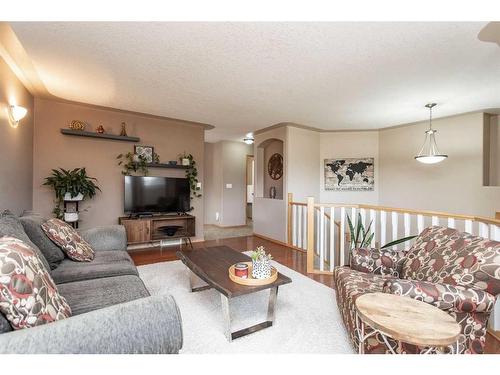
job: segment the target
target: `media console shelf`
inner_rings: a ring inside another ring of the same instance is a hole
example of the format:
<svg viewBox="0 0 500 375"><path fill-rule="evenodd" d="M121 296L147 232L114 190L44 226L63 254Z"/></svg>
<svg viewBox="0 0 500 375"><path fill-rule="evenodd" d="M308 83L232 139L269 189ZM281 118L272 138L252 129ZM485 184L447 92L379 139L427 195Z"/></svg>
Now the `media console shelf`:
<svg viewBox="0 0 500 375"><path fill-rule="evenodd" d="M186 214L184 215L157 215L145 217L139 217L135 218L127 216L121 217L119 219L119 223L125 227L127 236L127 245L136 244L147 243L167 239L174 239L186 237L195 237L195 217L191 215ZM179 228L175 234L169 237L162 228L167 226L178 226Z"/></svg>

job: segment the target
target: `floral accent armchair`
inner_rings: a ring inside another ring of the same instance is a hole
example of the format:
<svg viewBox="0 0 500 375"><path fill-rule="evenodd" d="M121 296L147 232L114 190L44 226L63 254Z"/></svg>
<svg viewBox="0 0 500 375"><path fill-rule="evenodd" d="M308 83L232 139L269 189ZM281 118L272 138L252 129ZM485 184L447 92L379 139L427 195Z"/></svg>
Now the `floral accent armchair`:
<svg viewBox="0 0 500 375"><path fill-rule="evenodd" d="M435 226L426 229L418 236L413 246L407 252L373 249L354 249L351 255L351 267L337 267L334 272L335 283L337 292L337 302L345 324L356 349L359 344L356 332L355 319L355 299L363 294L373 292L382 292L395 294L427 302L447 312L456 319L462 328L458 344L446 348L449 353L483 353L488 319L493 309L497 295L500 294L500 243L458 231L454 229ZM365 353L383 353L387 350L380 336L376 335L365 342ZM422 348L403 343L402 350L407 353L418 353ZM398 344L394 341L388 341L396 351Z"/></svg>

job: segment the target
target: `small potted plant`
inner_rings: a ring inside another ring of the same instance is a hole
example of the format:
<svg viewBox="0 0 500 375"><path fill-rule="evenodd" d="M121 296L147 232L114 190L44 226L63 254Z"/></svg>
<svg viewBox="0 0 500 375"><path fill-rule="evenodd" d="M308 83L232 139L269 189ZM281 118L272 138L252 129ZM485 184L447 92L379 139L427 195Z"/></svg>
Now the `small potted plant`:
<svg viewBox="0 0 500 375"><path fill-rule="evenodd" d="M252 252L251 256L252 260L252 277L256 279L265 279L271 277L271 269L272 269L270 261L273 259L271 254L266 254L264 246L259 246L256 250Z"/></svg>
<svg viewBox="0 0 500 375"><path fill-rule="evenodd" d="M191 163L192 155L188 154L185 152L179 155L179 159L181 163L182 166L189 166Z"/></svg>
<svg viewBox="0 0 500 375"><path fill-rule="evenodd" d="M53 211L57 218L62 218L61 204L65 201L80 201L86 198L93 198L100 189L95 183L96 179L87 175L85 168L76 168L72 170L67 170L60 168L59 170L53 169L52 171L52 175L46 178L43 185L50 186L54 189L56 197L56 205Z"/></svg>

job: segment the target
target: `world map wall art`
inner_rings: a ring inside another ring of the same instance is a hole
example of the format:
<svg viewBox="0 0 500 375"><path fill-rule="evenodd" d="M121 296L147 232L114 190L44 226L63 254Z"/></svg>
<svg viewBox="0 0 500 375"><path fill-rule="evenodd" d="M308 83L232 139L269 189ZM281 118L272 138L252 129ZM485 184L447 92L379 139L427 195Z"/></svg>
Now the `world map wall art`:
<svg viewBox="0 0 500 375"><path fill-rule="evenodd" d="M325 190L342 191L374 191L374 158L340 158L338 159L324 159L324 169L325 179L324 177Z"/></svg>

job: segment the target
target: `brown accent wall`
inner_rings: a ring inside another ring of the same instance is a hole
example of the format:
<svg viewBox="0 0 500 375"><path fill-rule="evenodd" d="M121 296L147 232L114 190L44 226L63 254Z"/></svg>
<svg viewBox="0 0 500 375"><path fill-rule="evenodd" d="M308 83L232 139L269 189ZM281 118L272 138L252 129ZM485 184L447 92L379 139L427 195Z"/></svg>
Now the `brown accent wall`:
<svg viewBox="0 0 500 375"><path fill-rule="evenodd" d="M171 119L162 119L132 114L112 109L95 108L90 106L35 98L34 159L33 184L33 209L48 215L52 211L54 195L52 190L42 185L44 178L49 175L52 168L67 168L86 167L89 175L97 178L102 191L94 199L83 202L82 207L88 209L81 216L81 228L118 223L118 216L123 215L123 176L116 160L118 154L134 150L134 143L61 135L60 128L67 128L71 120L81 120L91 124L90 131L94 131L101 123L107 132L116 134L120 132L121 122L126 121L128 135L141 137L141 141L137 145L151 145L160 156L160 161L177 160L177 155L184 151L192 153L197 163L199 174L199 180L203 182L204 150L204 131L203 127ZM193 213L196 217L196 239L203 239L203 197L192 199ZM185 170L156 169L150 168L150 176L184 177Z"/></svg>
<svg viewBox="0 0 500 375"><path fill-rule="evenodd" d="M8 209L19 215L23 210L32 208L33 146L33 121L34 117L33 108L34 98L25 88L4 60L0 56L0 210ZM28 112L17 128L11 128L8 118L8 107L12 104L16 104L27 108Z"/></svg>

